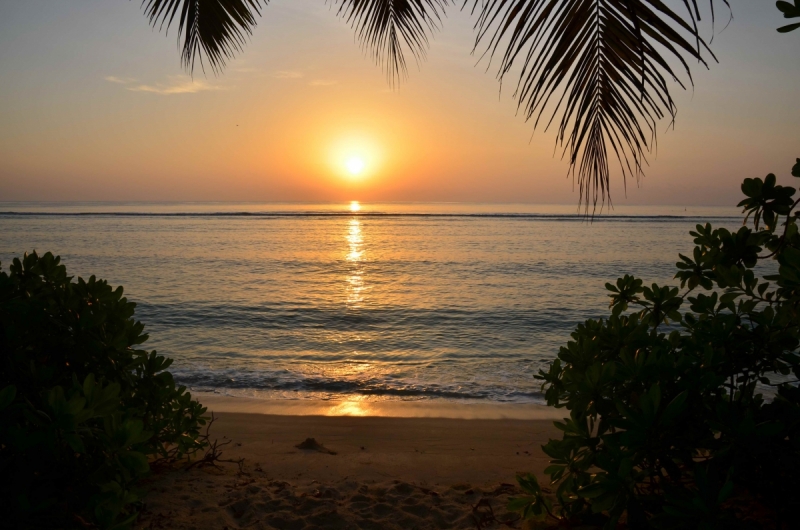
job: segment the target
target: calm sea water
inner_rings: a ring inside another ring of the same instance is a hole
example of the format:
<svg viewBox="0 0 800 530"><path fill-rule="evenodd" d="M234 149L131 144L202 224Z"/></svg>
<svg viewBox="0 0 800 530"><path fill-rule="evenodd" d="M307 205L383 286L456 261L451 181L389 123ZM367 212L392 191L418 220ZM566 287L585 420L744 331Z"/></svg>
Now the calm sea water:
<svg viewBox="0 0 800 530"><path fill-rule="evenodd" d="M740 222L735 210L667 208L618 209L587 224L571 207L430 204L384 205L348 205L206 204L96 204L0 203L0 261L6 270L10 259L32 249L59 254L72 276L96 275L124 288L151 337L145 345L175 359L173 371L178 381L192 389L273 398L451 399L518 403L542 400L533 375L553 358L579 321L608 314L605 283L630 272L650 282L671 283L678 252L689 253L694 245L688 233L698 221L733 228Z"/></svg>

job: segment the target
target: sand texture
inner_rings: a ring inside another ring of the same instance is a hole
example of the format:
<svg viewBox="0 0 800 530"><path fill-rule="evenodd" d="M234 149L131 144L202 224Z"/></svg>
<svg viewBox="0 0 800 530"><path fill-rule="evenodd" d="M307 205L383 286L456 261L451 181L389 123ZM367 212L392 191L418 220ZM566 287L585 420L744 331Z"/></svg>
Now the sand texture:
<svg viewBox="0 0 800 530"><path fill-rule="evenodd" d="M218 413L211 435L228 444L223 449L222 459L244 459L244 464L224 463L221 468L207 467L157 473L145 484L149 491L137 529L277 529L350 528L355 529L506 528L498 522L517 518L504 510L509 497L519 494L514 479L517 472L541 473L548 460L539 447L558 432L549 420L475 420L432 418L290 416L243 413Z"/></svg>

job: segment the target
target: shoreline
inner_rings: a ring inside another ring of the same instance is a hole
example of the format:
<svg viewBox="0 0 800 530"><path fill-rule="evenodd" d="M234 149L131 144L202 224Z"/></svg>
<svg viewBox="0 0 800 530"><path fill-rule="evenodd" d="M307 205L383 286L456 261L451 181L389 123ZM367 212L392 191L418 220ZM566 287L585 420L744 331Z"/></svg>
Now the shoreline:
<svg viewBox="0 0 800 530"><path fill-rule="evenodd" d="M437 400L404 401L398 400L371 401L364 399L327 400L283 399L266 399L254 397L231 396L209 392L189 392L207 408L209 413L242 413L287 416L328 416L410 418L442 418L472 420L559 420L569 415L568 411L539 404L464 402Z"/></svg>
<svg viewBox="0 0 800 530"><path fill-rule="evenodd" d="M224 447L225 458L244 459L248 464L261 466L270 477L282 480L300 480L335 481L350 478L361 480L384 480L388 478L416 483L452 485L459 482L484 483L513 482L517 473L539 472L545 468L549 459L540 449L549 438L560 434L551 420L487 419L471 419L428 417L412 417L284 415L234 412L215 412L215 420L210 430L212 440L231 443ZM308 450L297 447L309 438L324 446L324 450Z"/></svg>

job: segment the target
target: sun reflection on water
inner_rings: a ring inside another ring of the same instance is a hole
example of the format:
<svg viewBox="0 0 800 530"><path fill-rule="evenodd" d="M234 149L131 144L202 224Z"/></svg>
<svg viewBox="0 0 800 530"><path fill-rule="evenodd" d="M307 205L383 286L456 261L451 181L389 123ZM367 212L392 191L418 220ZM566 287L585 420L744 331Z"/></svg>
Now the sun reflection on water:
<svg viewBox="0 0 800 530"><path fill-rule="evenodd" d="M347 256L347 261L355 264L359 264L363 255L363 240L361 228L359 220L355 218L352 218L349 223L348 232L346 238L347 239L349 252Z"/></svg>
<svg viewBox="0 0 800 530"><path fill-rule="evenodd" d="M326 415L331 416L366 416L371 414L373 409L373 404L364 400L349 400L341 402L336 405L331 407L326 411Z"/></svg>
<svg viewBox="0 0 800 530"><path fill-rule="evenodd" d="M348 231L346 236L346 240L348 245L348 252L346 256L346 260L350 265L348 274L346 278L346 291L347 295L346 304L349 309L356 309L360 307L364 300L364 293L365 287L363 273L363 266L362 262L364 257L363 238L360 221L354 217L349 222Z"/></svg>

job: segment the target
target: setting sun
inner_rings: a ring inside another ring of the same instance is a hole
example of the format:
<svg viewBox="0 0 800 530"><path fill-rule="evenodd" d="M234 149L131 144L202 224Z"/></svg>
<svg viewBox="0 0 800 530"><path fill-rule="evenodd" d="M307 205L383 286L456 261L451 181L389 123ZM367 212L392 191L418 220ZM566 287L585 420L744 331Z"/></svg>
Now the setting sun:
<svg viewBox="0 0 800 530"><path fill-rule="evenodd" d="M347 160L346 165L347 170L350 175L356 176L360 174L364 171L366 165L363 159L358 157L352 157Z"/></svg>
<svg viewBox="0 0 800 530"><path fill-rule="evenodd" d="M386 154L383 145L378 139L379 134L374 131L352 132L339 129L332 132L327 143L327 158L331 174L343 180L350 186L361 186L368 182L375 183L375 177L379 177L386 165Z"/></svg>

